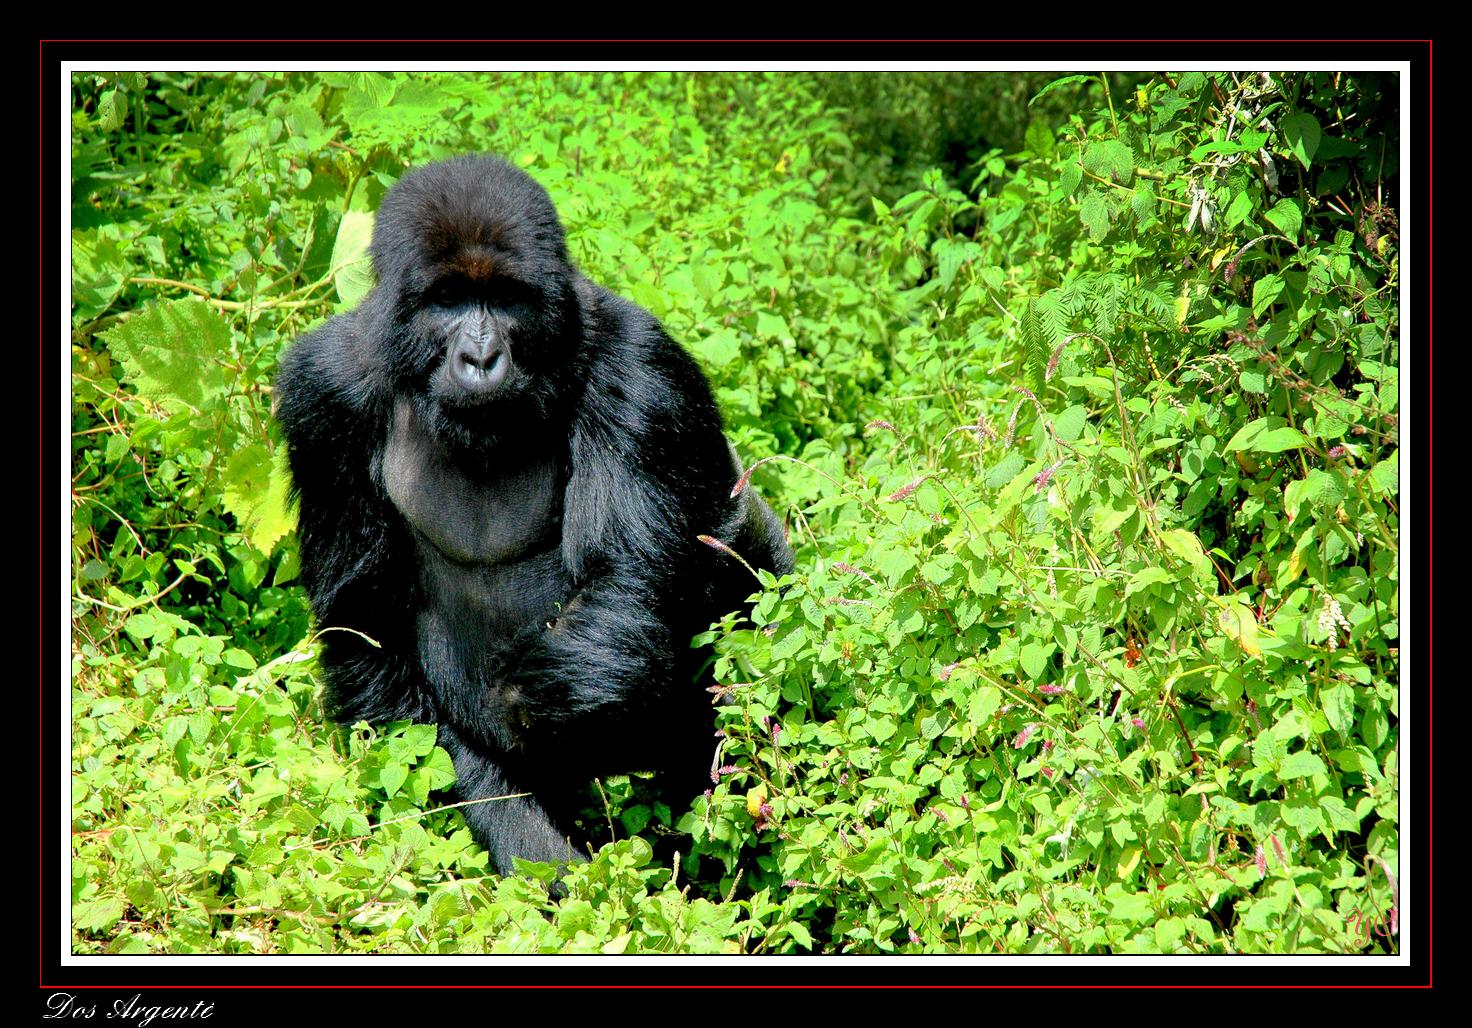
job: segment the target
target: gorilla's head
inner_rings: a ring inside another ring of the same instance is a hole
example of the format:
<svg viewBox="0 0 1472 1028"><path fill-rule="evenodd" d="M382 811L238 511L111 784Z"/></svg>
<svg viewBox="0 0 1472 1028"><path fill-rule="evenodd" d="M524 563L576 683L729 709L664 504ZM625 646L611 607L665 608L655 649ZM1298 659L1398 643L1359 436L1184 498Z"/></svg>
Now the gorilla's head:
<svg viewBox="0 0 1472 1028"><path fill-rule="evenodd" d="M437 163L406 174L386 195L378 211L371 249L378 284L366 307L395 393L410 396L421 419L447 443L482 450L555 414L578 377L567 365L575 359L582 326L571 267L557 214L545 190L522 171L497 158L468 156Z"/></svg>

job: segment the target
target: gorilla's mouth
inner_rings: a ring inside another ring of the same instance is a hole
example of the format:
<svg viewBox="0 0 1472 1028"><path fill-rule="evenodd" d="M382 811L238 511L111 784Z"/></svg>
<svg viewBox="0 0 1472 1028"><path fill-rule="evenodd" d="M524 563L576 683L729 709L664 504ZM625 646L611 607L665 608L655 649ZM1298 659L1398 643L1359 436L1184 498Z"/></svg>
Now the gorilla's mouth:
<svg viewBox="0 0 1472 1028"><path fill-rule="evenodd" d="M444 442L463 449L481 449L513 437L519 431L533 430L545 420L544 405L533 390L515 387L524 384L507 381L491 393L470 393L460 390L433 390L419 399L416 406L419 417Z"/></svg>

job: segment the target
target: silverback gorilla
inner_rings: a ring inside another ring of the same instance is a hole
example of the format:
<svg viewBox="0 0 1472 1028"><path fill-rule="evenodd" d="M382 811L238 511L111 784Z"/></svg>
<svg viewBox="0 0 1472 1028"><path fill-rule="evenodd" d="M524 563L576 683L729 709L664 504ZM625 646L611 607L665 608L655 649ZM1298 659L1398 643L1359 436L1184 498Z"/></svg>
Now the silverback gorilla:
<svg viewBox="0 0 1472 1028"><path fill-rule="evenodd" d="M741 472L700 369L648 312L584 278L570 262L558 218L547 193L526 174L497 158L460 156L406 174L382 200L370 250L378 283L357 308L297 340L282 360L275 391L298 499L302 576L321 626L348 630L324 634L325 707L341 723L411 719L439 723L439 741L453 757L460 799L531 794L463 808L474 834L504 874L515 857L562 862L577 857L565 831L591 777L619 771L662 770L694 793L714 751L710 698L698 677L707 654L690 646L691 637L742 604L759 586L742 564L696 537L713 536L757 567L785 574L793 562L777 517L748 487L731 496Z"/></svg>

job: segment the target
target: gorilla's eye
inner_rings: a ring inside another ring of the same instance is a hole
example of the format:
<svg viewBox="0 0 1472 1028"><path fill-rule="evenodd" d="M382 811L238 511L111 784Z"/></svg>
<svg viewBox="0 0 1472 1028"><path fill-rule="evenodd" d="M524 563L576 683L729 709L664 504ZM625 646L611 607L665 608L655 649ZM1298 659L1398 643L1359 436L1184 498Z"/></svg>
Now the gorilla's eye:
<svg viewBox="0 0 1472 1028"><path fill-rule="evenodd" d="M460 284L449 282L440 282L427 291L424 297L426 304L434 307L449 308L461 306L471 301L470 293Z"/></svg>

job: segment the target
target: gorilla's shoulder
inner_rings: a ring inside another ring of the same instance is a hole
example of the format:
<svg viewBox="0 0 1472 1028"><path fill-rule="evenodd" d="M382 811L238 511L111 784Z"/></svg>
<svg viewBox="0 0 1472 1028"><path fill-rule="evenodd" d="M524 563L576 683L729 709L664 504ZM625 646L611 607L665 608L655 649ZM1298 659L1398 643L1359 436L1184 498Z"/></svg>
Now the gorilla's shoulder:
<svg viewBox="0 0 1472 1028"><path fill-rule="evenodd" d="M656 317L642 306L580 276L577 287L582 306L589 390L584 407L606 415L621 411L626 426L646 430L677 429L681 432L720 433L720 419L710 389L695 359L668 334Z"/></svg>
<svg viewBox="0 0 1472 1028"><path fill-rule="evenodd" d="M284 405L285 416L289 418L298 411L320 413L325 405L342 407L362 412L376 405L388 391L388 376L381 345L363 330L365 311L360 310L334 316L297 340L282 354L274 387L278 405Z"/></svg>

